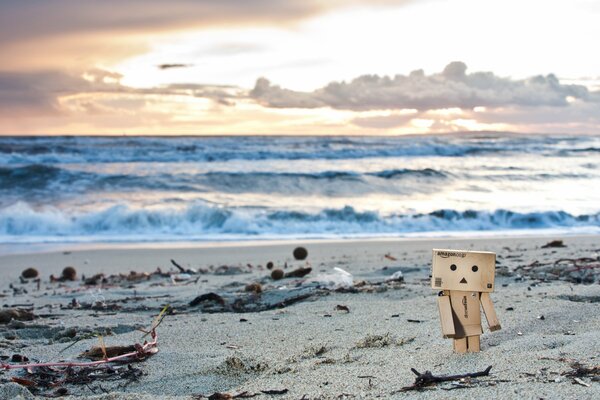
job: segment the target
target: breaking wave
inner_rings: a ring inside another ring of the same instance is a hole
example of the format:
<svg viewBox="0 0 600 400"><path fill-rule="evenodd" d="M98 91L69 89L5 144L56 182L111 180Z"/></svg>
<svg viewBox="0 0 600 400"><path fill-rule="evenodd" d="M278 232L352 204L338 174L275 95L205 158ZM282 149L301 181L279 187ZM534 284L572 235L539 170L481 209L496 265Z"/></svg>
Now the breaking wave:
<svg viewBox="0 0 600 400"><path fill-rule="evenodd" d="M36 209L25 203L18 203L0 210L0 241L5 243L18 242L62 241L69 242L101 240L116 241L196 240L215 238L228 238L247 239L251 238L310 237L314 238L376 235L399 236L413 233L553 229L586 228L591 231L597 231L600 226L600 214L574 216L564 211L521 213L505 210L491 212L470 210L465 211L439 210L426 214L382 215L374 211L358 211L348 206L337 209L326 209L313 213L293 211L270 211L252 208L235 208L229 209L202 202L197 202L185 208L135 209L119 204L96 212L66 213L55 208Z"/></svg>

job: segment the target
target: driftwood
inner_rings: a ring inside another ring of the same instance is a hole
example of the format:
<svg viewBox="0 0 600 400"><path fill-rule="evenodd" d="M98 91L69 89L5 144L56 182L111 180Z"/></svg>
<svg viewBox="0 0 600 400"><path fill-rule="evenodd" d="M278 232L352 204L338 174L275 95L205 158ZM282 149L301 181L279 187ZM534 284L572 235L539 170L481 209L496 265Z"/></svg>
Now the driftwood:
<svg viewBox="0 0 600 400"><path fill-rule="evenodd" d="M484 376L488 376L492 367L491 365L484 370L479 372L455 375L441 376L437 376L433 375L430 371L425 371L425 373L420 373L415 369L411 367L411 371L417 376L413 385L404 387L398 391L402 392L414 390L421 390L426 387L442 382L453 381L459 380L467 378L472 378Z"/></svg>

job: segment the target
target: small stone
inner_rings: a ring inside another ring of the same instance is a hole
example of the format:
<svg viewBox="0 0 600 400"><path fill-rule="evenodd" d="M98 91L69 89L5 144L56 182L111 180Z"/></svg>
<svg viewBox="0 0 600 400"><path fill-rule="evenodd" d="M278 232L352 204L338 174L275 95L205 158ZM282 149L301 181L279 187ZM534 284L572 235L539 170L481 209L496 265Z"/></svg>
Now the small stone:
<svg viewBox="0 0 600 400"><path fill-rule="evenodd" d="M552 240L554 241L549 242L542 246L540 247L544 249L547 248L559 248L566 247L566 246L562 240Z"/></svg>
<svg viewBox="0 0 600 400"><path fill-rule="evenodd" d="M272 270L274 266L273 262L269 261L266 265L267 269L271 270L271 268Z"/></svg>
<svg viewBox="0 0 600 400"><path fill-rule="evenodd" d="M274 269L271 274L271 278L274 280L279 280L283 278L284 276L285 275L283 270L281 269Z"/></svg>
<svg viewBox="0 0 600 400"><path fill-rule="evenodd" d="M291 277L296 277L300 278L303 277L308 274L312 271L312 268L299 268L292 271L285 273L284 277L288 278Z"/></svg>
<svg viewBox="0 0 600 400"><path fill-rule="evenodd" d="M33 312L24 309L16 308L10 308L6 309L0 310L0 324L7 324L14 320L15 321L32 321L35 317Z"/></svg>
<svg viewBox="0 0 600 400"><path fill-rule="evenodd" d="M11 358L11 361L17 363L19 363L28 362L29 360L26 356L18 354L13 354Z"/></svg>
<svg viewBox="0 0 600 400"><path fill-rule="evenodd" d="M24 270L23 271L21 276L26 279L28 279L37 278L39 275L39 273L37 269L33 268L28 268Z"/></svg>
<svg viewBox="0 0 600 400"><path fill-rule="evenodd" d="M261 283L253 282L255 283L251 283L245 286L245 290L246 292L261 293L262 291L262 286L259 284Z"/></svg>
<svg viewBox="0 0 600 400"><path fill-rule="evenodd" d="M75 268L71 266L68 266L63 269L62 274L62 279L66 281L75 281L77 277L77 273Z"/></svg>
<svg viewBox="0 0 600 400"><path fill-rule="evenodd" d="M302 247L298 247L294 249L293 254L294 258L297 260L303 260L307 258L308 254L308 252L306 248Z"/></svg>

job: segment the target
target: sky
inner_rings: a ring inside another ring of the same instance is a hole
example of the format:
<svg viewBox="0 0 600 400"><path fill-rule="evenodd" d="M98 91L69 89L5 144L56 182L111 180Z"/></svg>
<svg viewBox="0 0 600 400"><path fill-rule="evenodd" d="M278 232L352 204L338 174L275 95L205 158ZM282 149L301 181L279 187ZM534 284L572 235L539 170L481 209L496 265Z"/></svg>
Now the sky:
<svg viewBox="0 0 600 400"><path fill-rule="evenodd" d="M30 134L269 135L386 135L480 131L600 134L600 57L596 54L600 35L600 3L596 0L235 0L113 0L93 1L71 0L0 0L0 135Z"/></svg>

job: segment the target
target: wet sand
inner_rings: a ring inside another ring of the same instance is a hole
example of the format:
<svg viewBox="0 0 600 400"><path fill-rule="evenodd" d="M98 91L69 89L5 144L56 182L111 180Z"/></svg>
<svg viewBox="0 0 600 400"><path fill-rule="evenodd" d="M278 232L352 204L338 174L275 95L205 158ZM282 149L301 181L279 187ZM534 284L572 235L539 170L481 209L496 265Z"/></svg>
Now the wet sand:
<svg viewBox="0 0 600 400"><path fill-rule="evenodd" d="M88 385L64 385L70 395L103 398L175 398L188 399L217 392L258 394L257 398L293 399L394 398L600 398L599 375L568 377L574 361L590 367L600 365L600 295L599 274L600 236L568 237L400 240L234 244L211 247L111 249L82 250L0 256L2 310L18 307L34 311L35 320L0 324L0 361L9 363L13 354L26 355L30 360L53 361L72 358L98 344L98 338L85 338L101 332L107 346L133 344L142 340L138 328L148 327L166 303L173 309L157 329L159 353L133 365L144 373L136 382L96 380ZM496 291L491 295L503 330L490 333L485 324L480 353L461 355L452 352L452 341L441 336L435 291L430 288L428 279L432 247L494 251L498 254ZM421 391L398 391L414 382L413 368L443 376L481 371L492 365L490 376L440 384ZM273 280L266 266L269 261L286 273L299 268L313 268L306 276ZM25 390L8 381L22 372L7 371L0 373L0 396ZM76 281L50 282L50 274L59 277L64 267L73 265L78 275ZM20 282L19 275L28 266L38 269L42 282ZM298 244L308 248L308 260L295 261L291 253ZM566 247L541 248L552 239L562 239ZM555 264L559 259L581 259L578 265L569 260ZM170 260L187 270L182 273ZM92 283L92 275L104 273ZM583 263L587 268L572 271ZM284 394L261 393L275 390ZM58 353L78 339L72 347Z"/></svg>

